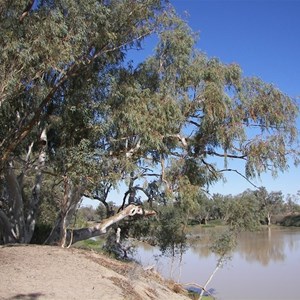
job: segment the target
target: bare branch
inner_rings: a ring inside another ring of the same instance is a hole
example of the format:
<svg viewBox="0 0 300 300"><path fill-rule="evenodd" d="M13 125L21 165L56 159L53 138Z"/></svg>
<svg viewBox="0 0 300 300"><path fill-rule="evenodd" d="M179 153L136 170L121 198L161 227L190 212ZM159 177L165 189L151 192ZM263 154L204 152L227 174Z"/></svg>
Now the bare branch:
<svg viewBox="0 0 300 300"><path fill-rule="evenodd" d="M226 153L220 154L222 153L218 153L214 151L208 150L210 151L204 151L201 153L205 154L212 155L220 157L224 157L237 159L241 159L246 160L247 156L248 155L234 155Z"/></svg>
<svg viewBox="0 0 300 300"><path fill-rule="evenodd" d="M129 205L123 210L115 215L108 218L104 220L100 223L96 225L90 227L72 230L72 237L71 236L71 231L68 230L69 241L72 238L72 243L82 240L101 235L106 233L108 228L110 228L113 224L117 223L127 217L132 217L136 215L145 216L147 217L156 215L156 212L152 210L145 210L140 206L133 205Z"/></svg>
<svg viewBox="0 0 300 300"><path fill-rule="evenodd" d="M128 151L127 151L125 155L126 155L127 158L133 157L132 156L140 149L141 145L141 140L139 137L138 140L134 148L132 148Z"/></svg>
<svg viewBox="0 0 300 300"><path fill-rule="evenodd" d="M110 186L106 192L103 198L99 197L100 196L94 195L82 194L82 196L84 196L88 198L93 200L97 200L101 202L105 207L106 211L106 217L109 217L110 211L110 209L108 203L106 201L109 190L110 189L112 185L110 185Z"/></svg>
<svg viewBox="0 0 300 300"><path fill-rule="evenodd" d="M187 121L191 124L196 126L198 127L202 126L200 124L194 121L191 120Z"/></svg>
<svg viewBox="0 0 300 300"><path fill-rule="evenodd" d="M150 195L144 188L137 186L136 185L135 189L138 190L142 191L148 198L149 200L150 196Z"/></svg>
<svg viewBox="0 0 300 300"><path fill-rule="evenodd" d="M203 164L205 164L208 168L208 170L212 173L215 178L217 178L217 174L218 172L212 164L208 163L203 159L202 160Z"/></svg>
<svg viewBox="0 0 300 300"><path fill-rule="evenodd" d="M260 188L257 186L252 182L245 176L241 173L238 171L237 170L228 168L228 169L217 170L219 171L217 172L228 172L226 171L230 172L234 172L241 176L242 177L254 187L256 188Z"/></svg>
<svg viewBox="0 0 300 300"><path fill-rule="evenodd" d="M22 23L24 19L28 14L32 7L34 3L34 0L30 0L24 10L22 14L19 18L20 23Z"/></svg>

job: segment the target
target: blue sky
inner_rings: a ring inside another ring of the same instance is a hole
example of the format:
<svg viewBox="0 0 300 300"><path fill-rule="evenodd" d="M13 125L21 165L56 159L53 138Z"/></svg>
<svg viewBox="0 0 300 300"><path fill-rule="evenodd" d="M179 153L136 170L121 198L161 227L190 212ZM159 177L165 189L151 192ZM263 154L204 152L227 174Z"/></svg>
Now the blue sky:
<svg viewBox="0 0 300 300"><path fill-rule="evenodd" d="M256 0L251 1L241 0L224 0L220 1L214 0L170 0L171 4L175 7L177 11L188 23L193 30L199 33L199 40L196 47L211 57L217 57L224 63L237 63L241 66L244 76L258 76L266 82L272 83L285 93L295 98L300 97L300 0L291 1L287 0ZM285 194L296 194L300 187L300 167L296 168L292 165L287 173L281 174L275 179L269 174L262 175L260 180L252 180L256 186L265 186L269 191L281 191ZM210 188L210 193L232 194L234 195L242 192L248 188L253 189L255 188L237 174L233 173L227 175L227 183L219 182ZM133 54L132 58L140 60L153 53L153 49L145 44L145 51ZM109 199L117 203L121 201L123 195L113 192ZM244 169L235 162L232 167ZM300 120L297 126L300 130Z"/></svg>
<svg viewBox="0 0 300 300"><path fill-rule="evenodd" d="M265 0L255 1L233 1L225 0L221 1L207 0L170 0L180 15L184 16L184 11L187 11L189 15L186 19L193 30L200 33L200 37L197 47L202 50L209 56L214 56L219 58L226 63L235 62L240 64L246 76L254 75L259 76L266 81L276 84L281 90L292 96L300 96L300 16L300 0L291 1L287 0L269 1Z"/></svg>

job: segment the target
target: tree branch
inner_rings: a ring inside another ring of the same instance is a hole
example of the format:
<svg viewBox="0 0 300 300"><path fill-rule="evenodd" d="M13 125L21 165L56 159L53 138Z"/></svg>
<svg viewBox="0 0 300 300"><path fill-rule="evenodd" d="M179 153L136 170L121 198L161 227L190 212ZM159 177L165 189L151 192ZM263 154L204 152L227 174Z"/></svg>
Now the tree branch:
<svg viewBox="0 0 300 300"><path fill-rule="evenodd" d="M18 238L15 233L11 225L10 221L6 215L1 209L0 212L0 242L2 237L4 244L9 243L14 243L16 242Z"/></svg>
<svg viewBox="0 0 300 300"><path fill-rule="evenodd" d="M244 161L247 157L247 155L233 155L225 153L223 154L218 153L214 151L204 151L201 153L205 154L212 155L220 157L234 158L237 159L244 159Z"/></svg>
<svg viewBox="0 0 300 300"><path fill-rule="evenodd" d="M20 23L22 23L24 19L28 14L32 7L34 3L34 0L30 0L24 10L22 14L19 18Z"/></svg>
<svg viewBox="0 0 300 300"><path fill-rule="evenodd" d="M181 134L170 134L165 136L166 137L170 137L177 138L185 148L188 146L187 141L185 137L180 135Z"/></svg>
<svg viewBox="0 0 300 300"><path fill-rule="evenodd" d="M16 236L18 242L24 242L24 232L25 228L24 211L24 205L22 195L22 186L20 186L19 182L15 173L12 166L11 162L4 174L5 177L8 197L8 205L10 212L10 216L9 214L11 224L14 224L14 228Z"/></svg>
<svg viewBox="0 0 300 300"><path fill-rule="evenodd" d="M104 198L106 199L104 199L96 195L92 195L92 196L87 194L83 194L81 195L91 199L100 201L105 207L106 211L106 217L109 217L110 211L110 209L108 203L106 202L107 196L107 192Z"/></svg>
<svg viewBox="0 0 300 300"><path fill-rule="evenodd" d="M209 171L213 174L213 176L217 179L218 176L217 175L218 172L212 164L208 163L203 159L201 161L207 166Z"/></svg>
<svg viewBox="0 0 300 300"><path fill-rule="evenodd" d="M136 215L146 216L147 217L156 215L156 212L151 210L145 210L140 206L132 205L128 205L125 209L113 216L109 218L104 220L100 223L94 226L89 227L80 229L68 230L68 240L72 239L72 243L73 243L93 237L102 235L106 233L108 228L124 219L128 217L132 217Z"/></svg>
<svg viewBox="0 0 300 300"><path fill-rule="evenodd" d="M38 165L36 168L37 172L35 178L35 182L34 186L32 190L31 201L30 199L27 215L25 222L25 241L29 243L32 237L35 227L38 208L40 200L40 195L43 175L42 170L45 166L47 156L46 151L47 153L47 135L45 127L40 136L40 141L41 149L39 155L38 161Z"/></svg>
<svg viewBox="0 0 300 300"><path fill-rule="evenodd" d="M16 135L15 130L2 141L0 147L5 149L0 149L2 151L2 155L0 163L0 167L3 167L4 162L8 160L10 153L14 151L18 144L24 140L28 135L31 131L34 126L40 121L40 117L44 109L51 101L53 97L59 88L71 77L79 74L78 71L81 67L85 68L97 59L102 54L115 51L133 42L141 39L153 32L153 29L139 36L114 47L109 48L109 42L102 46L100 50L90 59L85 56L83 56L81 60L74 63L70 67L60 79L53 87L45 98L41 102L38 108L33 112L33 116L29 122L19 130L18 130ZM7 147L3 147L6 143Z"/></svg>
<svg viewBox="0 0 300 300"><path fill-rule="evenodd" d="M235 172L242 177L254 187L256 188L260 188L257 186L252 182L245 176L241 173L238 171L237 170L228 168L228 169L217 170L219 171L217 172L228 172L226 171L231 172Z"/></svg>

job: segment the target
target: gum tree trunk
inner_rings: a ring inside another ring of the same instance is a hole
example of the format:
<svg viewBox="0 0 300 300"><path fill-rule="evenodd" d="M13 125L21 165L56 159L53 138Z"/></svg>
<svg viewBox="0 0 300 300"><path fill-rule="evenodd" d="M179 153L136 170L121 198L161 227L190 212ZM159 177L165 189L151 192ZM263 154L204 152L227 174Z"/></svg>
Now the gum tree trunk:
<svg viewBox="0 0 300 300"><path fill-rule="evenodd" d="M136 215L147 216L145 217L156 215L155 211L148 211L139 206L134 205L130 205L126 207L126 208L115 215L108 218L97 224L90 227L83 228L79 229L73 229L75 230L67 229L66 232L66 239L64 240L64 244L61 244L62 248L67 246L75 243L79 241L102 235L106 233L111 226L128 217L132 217ZM48 239L47 244L59 244L55 239L51 238L53 239ZM62 220L59 221L62 222Z"/></svg>
<svg viewBox="0 0 300 300"><path fill-rule="evenodd" d="M17 176L15 165L13 160L10 161L4 169L5 191L3 198L4 206L0 211L0 242L7 243L28 243L30 242L34 232L38 208L40 200L40 193L42 182L42 170L45 164L46 159L47 141L46 130L44 129L40 137L40 141L39 142L41 146L37 164L35 167L36 175L34 184L31 189L32 193L28 198L24 198L25 196L23 192L24 186L24 178L29 169L30 161L33 145L33 141L28 148L26 157L20 173Z"/></svg>

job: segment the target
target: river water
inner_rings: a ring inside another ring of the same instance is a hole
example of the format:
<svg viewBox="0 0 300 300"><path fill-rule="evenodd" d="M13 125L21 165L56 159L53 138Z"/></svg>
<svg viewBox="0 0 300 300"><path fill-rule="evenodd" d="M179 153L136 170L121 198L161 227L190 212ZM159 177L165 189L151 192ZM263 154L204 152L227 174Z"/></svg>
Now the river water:
<svg viewBox="0 0 300 300"><path fill-rule="evenodd" d="M216 299L223 300L241 300L245 299L254 300L254 299L261 300L300 300L300 228L293 228L275 227L273 228L265 228L259 232L243 233L239 238L237 247L231 254L231 259L226 261L225 265L215 274L207 289ZM145 244L139 244L136 251L135 258L145 266L154 266L156 270L166 278L170 278L185 284L193 283L203 286L216 267L218 257L209 251L208 239L217 228L203 228L197 232L197 238L193 239L188 249L182 256L182 261L177 257L174 259L160 255L160 251L156 248Z"/></svg>

